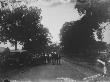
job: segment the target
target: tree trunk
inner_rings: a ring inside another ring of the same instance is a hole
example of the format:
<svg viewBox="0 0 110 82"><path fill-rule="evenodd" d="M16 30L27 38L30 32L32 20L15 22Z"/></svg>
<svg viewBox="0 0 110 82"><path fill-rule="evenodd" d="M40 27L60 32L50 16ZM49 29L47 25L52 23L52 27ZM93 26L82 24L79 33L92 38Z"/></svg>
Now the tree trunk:
<svg viewBox="0 0 110 82"><path fill-rule="evenodd" d="M15 50L17 50L17 41L15 41Z"/></svg>

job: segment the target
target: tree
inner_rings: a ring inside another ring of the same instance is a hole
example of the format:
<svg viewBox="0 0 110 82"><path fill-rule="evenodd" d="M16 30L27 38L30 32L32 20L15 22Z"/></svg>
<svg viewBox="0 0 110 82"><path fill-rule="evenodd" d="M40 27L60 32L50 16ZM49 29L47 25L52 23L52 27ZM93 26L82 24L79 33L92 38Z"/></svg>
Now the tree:
<svg viewBox="0 0 110 82"><path fill-rule="evenodd" d="M85 13L91 15L91 17L92 17L90 21L92 22L99 23L105 22L108 21L108 20L110 17L109 13L110 15L109 7L110 9L110 1L108 0L85 0L85 2L84 3L78 2L77 1L76 8L78 9L79 13L83 13L87 12Z"/></svg>
<svg viewBox="0 0 110 82"><path fill-rule="evenodd" d="M61 35L60 33L61 39L61 44L63 52L68 53L83 53L83 55L81 54L78 55L78 54L72 56L76 57L76 56L80 58L81 58L81 56L88 58L89 60L93 60L97 58L98 54L97 53L98 46L97 48L97 42L94 37L94 33L96 29L97 30L100 26L99 24L101 24L103 22L109 21L106 19L109 19L109 14L107 13L109 13L107 9L105 8L108 8L109 4L110 3L105 2L104 4L103 3L99 3L98 1L94 0L89 0L89 2L85 3L78 4L77 2L76 7L78 9L79 13L83 13L85 14L80 20L67 23L66 22L61 30ZM103 5L107 4L105 5L107 6L102 7L104 6Z"/></svg>
<svg viewBox="0 0 110 82"><path fill-rule="evenodd" d="M29 42L30 41L38 41L36 40L40 38L38 37L42 38L41 42L37 42L38 44L40 43L44 43L43 46L45 43L46 41L44 40L47 40L48 31L42 27L41 23L40 25L41 17L40 15L41 11L41 10L36 7L29 7L29 8L26 6L22 6L18 7L12 10L12 11L8 9L4 10L1 10L2 14L0 16L2 17L0 17L2 21L0 24L1 24L0 36L1 35L3 36L2 40L4 39L5 41L10 40L8 41L15 45L15 49L17 49L17 43L20 42L20 44L24 44Z"/></svg>
<svg viewBox="0 0 110 82"><path fill-rule="evenodd" d="M93 30L91 26L90 28L90 25L87 20L88 20L88 17L84 16L86 17L83 17L82 19L75 22L65 23L62 30L61 31L61 45L65 47L63 47L64 51L65 52L74 53L78 53L89 47L91 45L95 43L95 41L93 35Z"/></svg>
<svg viewBox="0 0 110 82"><path fill-rule="evenodd" d="M34 51L38 53L44 52L46 47L47 47L50 40L49 36L48 38L48 33L49 33L48 29L44 28L43 27L42 25L37 31L36 34L37 34L35 38L32 38L25 42L24 45L24 49L27 50Z"/></svg>
<svg viewBox="0 0 110 82"><path fill-rule="evenodd" d="M84 59L88 62L93 63L97 57L98 55L96 52L97 47L96 45L97 43L95 39L94 38L94 32L93 34L94 30L93 30L91 25L88 21L88 17L86 16L85 15L82 19L75 22L71 22L64 24L63 28L62 28L60 36L61 36L61 40L62 52L63 50L64 54L68 54L69 57L76 57L82 59ZM94 52L93 50L94 48Z"/></svg>

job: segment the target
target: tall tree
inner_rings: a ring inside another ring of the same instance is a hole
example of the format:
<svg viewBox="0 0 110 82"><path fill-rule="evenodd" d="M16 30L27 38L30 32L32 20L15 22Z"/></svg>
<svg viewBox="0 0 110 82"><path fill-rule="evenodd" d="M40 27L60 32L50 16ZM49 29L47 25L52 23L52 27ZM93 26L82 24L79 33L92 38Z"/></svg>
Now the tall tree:
<svg viewBox="0 0 110 82"><path fill-rule="evenodd" d="M75 22L65 23L62 30L61 31L61 45L65 47L62 48L64 48L64 52L68 52L71 53L75 52L76 53L80 52L85 49L89 47L91 45L89 44L94 44L95 42L93 32L94 32L92 28L91 28L89 23L88 25L88 19L86 16L82 18L82 19Z"/></svg>
<svg viewBox="0 0 110 82"><path fill-rule="evenodd" d="M42 24L41 27L37 30L36 35L36 37L33 37L24 43L24 49L27 50L34 51L38 53L44 52L46 47L47 47L50 40L49 36L48 38L48 33L49 33L48 29L44 28L43 28Z"/></svg>
<svg viewBox="0 0 110 82"><path fill-rule="evenodd" d="M61 35L60 33L61 39L61 44L62 48L65 53L72 53L89 52L91 52L87 54L83 54L83 56L88 57L89 61L91 58L94 59L97 57L97 54L93 53L92 54L93 50L97 49L96 43L97 44L96 40L94 38L94 34L95 30L97 30L100 26L99 24L103 22L109 21L106 19L109 19L109 11L107 10L109 6L109 3L105 2L104 4L95 0L91 1L93 0L86 0L89 2L80 3L82 2L76 4L76 8L78 9L79 13L83 13L85 14L80 20L73 22L65 23L62 29L61 30ZM79 56L78 55L74 55L76 56L81 57L81 53Z"/></svg>
<svg viewBox="0 0 110 82"><path fill-rule="evenodd" d="M4 39L5 41L10 40L8 41L15 45L15 49L17 49L17 43L20 42L22 44L24 44L30 41L34 41L40 37L43 37L42 38L41 42L40 42L37 44L44 42L46 41L44 40L43 39L47 37L47 34L48 31L44 30L44 29L40 23L41 19L40 12L41 14L41 10L36 7L29 7L29 8L26 6L22 6L18 7L13 10L12 11L8 9L4 10L1 10L2 13L0 19L1 17L2 22L0 23L1 25L0 35L2 35L3 36L2 41L4 37ZM40 36L43 34L46 35L46 36L42 36L44 37Z"/></svg>
<svg viewBox="0 0 110 82"><path fill-rule="evenodd" d="M91 21L90 19L91 22L100 23L108 21L110 17L110 10L109 12L110 8L110 1L108 0L78 0L77 4L76 5L77 10L78 8L79 13L85 13L86 11L86 14L91 15ZM86 2L81 2L81 1L85 1Z"/></svg>

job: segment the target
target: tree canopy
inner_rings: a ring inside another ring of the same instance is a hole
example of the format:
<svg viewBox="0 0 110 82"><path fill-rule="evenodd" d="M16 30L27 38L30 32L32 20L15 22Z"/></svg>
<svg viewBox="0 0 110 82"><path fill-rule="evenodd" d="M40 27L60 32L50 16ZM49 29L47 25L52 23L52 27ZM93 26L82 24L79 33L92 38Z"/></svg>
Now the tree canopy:
<svg viewBox="0 0 110 82"><path fill-rule="evenodd" d="M36 42L36 46L35 44L36 47L38 43L38 46L41 46L40 43L43 45L47 44L48 38L47 39L48 34L48 30L43 27L44 26L40 24L41 20L41 15L40 17L41 11L41 10L36 7L29 7L29 8L26 6L22 6L18 7L12 10L12 11L8 9L4 10L6 9L2 10L1 8L0 13L1 11L0 18L1 22L0 23L1 28L0 29L0 35L2 36L1 41L5 41L10 40L8 41L15 45L15 48L17 48L17 44L19 41L22 45L27 43L30 42Z"/></svg>
<svg viewBox="0 0 110 82"><path fill-rule="evenodd" d="M104 22L108 21L109 17L108 10L107 10L109 6L108 3L105 2L104 4L102 3L97 2L99 1L93 0L94 1L90 0L89 1L91 2L83 3L79 3L81 4L77 3L76 6L77 10L78 8L79 13L83 13L85 14L81 19L76 21L68 22L64 24L60 34L61 42L62 49L64 53L84 53L83 56L94 59L96 58L98 54L92 53L93 52L92 50L96 51L99 47L98 45L99 45L97 41L96 41L94 36L94 32L99 29L101 23ZM81 54L80 55L77 57L81 57ZM89 52L91 53L86 53L88 52Z"/></svg>
<svg viewBox="0 0 110 82"><path fill-rule="evenodd" d="M83 13L86 12L86 14L90 14L91 16L91 20L89 21L93 22L100 23L108 21L110 17L110 10L109 12L110 8L110 1L108 0L77 0L80 1L85 1L83 3L81 2L77 2L76 7L78 9L79 13Z"/></svg>
<svg viewBox="0 0 110 82"><path fill-rule="evenodd" d="M93 33L94 32L92 28L91 26L90 28L90 24L86 23L89 22L87 20L88 18L87 17L83 17L82 19L75 22L65 23L62 30L61 31L61 45L64 46L64 52L66 52L66 51L70 53L76 52L74 53L80 52L85 49L86 49L91 45L95 43L95 41Z"/></svg>

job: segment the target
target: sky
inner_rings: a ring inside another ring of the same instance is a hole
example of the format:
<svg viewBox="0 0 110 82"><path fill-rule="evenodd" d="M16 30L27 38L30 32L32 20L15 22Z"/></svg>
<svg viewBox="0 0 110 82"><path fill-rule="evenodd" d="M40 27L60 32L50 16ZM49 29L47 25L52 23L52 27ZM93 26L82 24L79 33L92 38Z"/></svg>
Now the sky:
<svg viewBox="0 0 110 82"><path fill-rule="evenodd" d="M74 21L78 20L79 18L80 20L80 15L78 13L77 9L74 8L76 3L76 0L73 0L72 2L69 0L63 0L65 1L61 0L38 0L40 1L34 0L21 0L23 1L22 4L27 4L29 6L36 6L42 9L42 14L41 12L42 17L42 21L41 22L45 27L49 29L49 31L51 34L53 38L52 39L51 38L52 42L59 43L60 41L59 36L60 30L65 22ZM107 30L104 35L104 41L109 42L110 42L110 37L109 39L110 34L110 30L108 27ZM16 0L18 1L20 0Z"/></svg>
<svg viewBox="0 0 110 82"><path fill-rule="evenodd" d="M65 22L75 21L79 19L80 17L78 12L77 9L74 8L76 3L75 0L71 1L73 0L37 0L39 1L35 0L22 0L22 1L21 5L22 4L27 4L27 6L36 6L40 8L41 8L42 11L41 16L42 14L42 19L41 23L45 26L44 27L48 28L50 33L51 33L52 39L51 38L52 42L59 43L60 41L59 35L60 31L60 30ZM11 10L11 8L13 7L9 6ZM17 0L17 1L21 1L21 0Z"/></svg>
<svg viewBox="0 0 110 82"><path fill-rule="evenodd" d="M104 33L104 37L103 41L108 42L106 43L110 43L110 23L109 26L108 24Z"/></svg>
<svg viewBox="0 0 110 82"><path fill-rule="evenodd" d="M50 7L44 7L42 13L43 18L41 22L45 27L47 27L52 35L53 38L52 39L53 42L59 43L59 39L60 41L59 36L60 30L65 22L76 21L78 18L79 20L79 15L76 9L74 9L74 4L69 3L67 4L61 4L56 6Z"/></svg>

